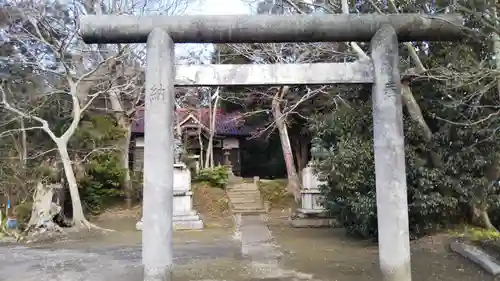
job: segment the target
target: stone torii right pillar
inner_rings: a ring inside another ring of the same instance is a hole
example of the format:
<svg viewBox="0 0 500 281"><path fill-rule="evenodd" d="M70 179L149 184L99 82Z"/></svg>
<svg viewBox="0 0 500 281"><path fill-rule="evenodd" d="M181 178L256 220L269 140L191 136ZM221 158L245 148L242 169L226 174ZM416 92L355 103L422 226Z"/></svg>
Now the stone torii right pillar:
<svg viewBox="0 0 500 281"><path fill-rule="evenodd" d="M145 281L171 281L172 271L172 243L173 145L174 135L172 122L174 110L173 104L174 84L185 86L210 86L239 85L252 86L273 85L357 83L373 83L373 117L380 267L385 281L411 281L411 274L407 199L400 75L398 69L398 41L430 40L439 41L452 41L463 38L462 19L459 15L390 14L386 15L371 14L345 15L321 15L277 16L269 15L247 16L147 16L143 17L120 15L90 16L83 17L80 24L80 31L85 43L148 43L148 53L146 73L146 101L144 175L144 191L143 260ZM177 72L196 74L190 79L178 79L174 65L173 43L251 43L368 41L372 40L371 62L325 64L208 66L201 70L192 68Z"/></svg>
<svg viewBox="0 0 500 281"><path fill-rule="evenodd" d="M380 268L385 281L411 280L411 271L408 210L404 142L402 103L400 74L398 69L399 61L398 42L396 33L393 27L389 25L384 25L377 32L371 42L371 55L374 71L374 80L372 94L373 130L376 183L376 193L378 228L379 254Z"/></svg>

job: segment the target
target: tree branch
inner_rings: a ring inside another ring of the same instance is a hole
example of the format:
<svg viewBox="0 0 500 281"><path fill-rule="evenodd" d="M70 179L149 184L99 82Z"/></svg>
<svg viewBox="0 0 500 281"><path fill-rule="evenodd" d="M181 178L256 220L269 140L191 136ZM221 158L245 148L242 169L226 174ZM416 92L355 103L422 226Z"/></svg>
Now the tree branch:
<svg viewBox="0 0 500 281"><path fill-rule="evenodd" d="M5 91L3 87L4 86L0 86L1 98L2 96L1 103L5 109L19 116L19 117L37 121L43 125L39 128L41 129L47 133L53 140L57 140L57 137L50 129L46 120L41 118L40 117L25 113L18 109L10 105L7 100Z"/></svg>

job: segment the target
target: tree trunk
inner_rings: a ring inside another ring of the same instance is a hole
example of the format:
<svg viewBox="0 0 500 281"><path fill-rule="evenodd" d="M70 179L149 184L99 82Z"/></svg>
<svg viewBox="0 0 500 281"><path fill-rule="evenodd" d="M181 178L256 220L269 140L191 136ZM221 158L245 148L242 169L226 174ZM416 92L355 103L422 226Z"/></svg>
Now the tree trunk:
<svg viewBox="0 0 500 281"><path fill-rule="evenodd" d="M489 229L493 230L498 231L497 229L492 223L489 217L487 210L482 210L481 209L480 214L481 221L487 229Z"/></svg>
<svg viewBox="0 0 500 281"><path fill-rule="evenodd" d="M495 63L497 71L500 70L500 36L497 32L493 32L492 36L493 44L493 52L495 59ZM491 8L492 19L496 22L498 22L498 13L497 8L495 4L496 1L492 1L493 4ZM497 83L497 92L500 96L500 79Z"/></svg>
<svg viewBox="0 0 500 281"><path fill-rule="evenodd" d="M112 109L115 113L115 117L117 121L119 128L125 132L125 136L123 138L120 142L121 162L121 167L124 171L123 188L125 195L125 199L127 208L131 208L132 204L132 182L130 173L129 158L130 147L131 137L131 124L130 119L125 110L120 99L120 95L117 91L111 90L108 95Z"/></svg>
<svg viewBox="0 0 500 281"><path fill-rule="evenodd" d="M301 161L302 153L299 140L296 140L292 149L293 154L294 152L296 164L298 175L299 180L302 181L302 171L303 167L301 167Z"/></svg>
<svg viewBox="0 0 500 281"><path fill-rule="evenodd" d="M212 120L211 122L212 116L212 103L211 98L210 96L209 103L209 122L208 126L209 132L209 137L207 145L207 149L206 153L205 160L204 168L209 168L210 162L211 143L212 138L210 138L212 128L211 130L211 128Z"/></svg>
<svg viewBox="0 0 500 281"><path fill-rule="evenodd" d="M201 132L201 128L198 128L198 139L200 148L199 159L198 158L199 168L202 169L203 167L203 160L204 146Z"/></svg>
<svg viewBox="0 0 500 281"><path fill-rule="evenodd" d="M282 115L279 100L285 95L289 88L287 86L280 88L280 90L275 96L272 103L272 111L275 123L278 130L282 147L284 159L286 167L288 180L287 190L294 195L295 201L298 201L300 197L300 182L295 166L294 159L291 147L288 133L283 116Z"/></svg>
<svg viewBox="0 0 500 281"><path fill-rule="evenodd" d="M45 230L60 231L61 229L58 225L53 222L55 216L61 212L61 206L58 204L53 202L54 192L62 189L62 184L49 184L45 185L39 181L34 192L34 197L32 210L31 215L26 232L31 232L36 231L41 229Z"/></svg>
<svg viewBox="0 0 500 281"><path fill-rule="evenodd" d="M472 221L477 223L478 225L487 229L495 230L498 231L497 229L492 223L489 217L489 215L487 211L487 208L483 206L478 206L473 203L471 204L472 214L473 216Z"/></svg>
<svg viewBox="0 0 500 281"><path fill-rule="evenodd" d="M20 139L19 139L13 135L11 135L12 140L18 154L20 166L20 171L18 171L21 179L26 179L27 172L26 168L27 160L27 133L25 129L25 124L23 118L19 118L20 133L21 135ZM7 192L7 198L10 199L10 209L6 209L6 215L9 216L14 215L13 211L20 197L26 197L30 195L30 189L27 184L20 183L20 190L13 194L10 186Z"/></svg>
<svg viewBox="0 0 500 281"><path fill-rule="evenodd" d="M432 145L433 139L432 140L433 134L426 122L421 111L420 107L415 99L413 95L408 81L404 81L402 84L402 94L403 102L408 111L410 118L416 123L417 123L426 144L428 145ZM436 152L431 150L430 155L433 166L438 168L442 167L443 163L441 156Z"/></svg>
<svg viewBox="0 0 500 281"><path fill-rule="evenodd" d="M215 133L217 106L219 98L219 89L217 88L215 95L216 95L213 108L211 114L209 129L210 129L210 133L207 150L207 153L205 161L205 166L208 167L213 167L214 165L213 144L213 140Z"/></svg>
<svg viewBox="0 0 500 281"><path fill-rule="evenodd" d="M25 128L24 119L22 118L20 118L21 136L21 150L20 157L23 169L25 169L26 168L28 152L27 151L27 134ZM22 172L25 174L25 171Z"/></svg>
<svg viewBox="0 0 500 281"><path fill-rule="evenodd" d="M58 141L56 144L60 155L64 170L64 171L71 197L72 207L72 218L74 226L89 226L88 222L85 218L79 193L77 182L71 161L68 153L67 146L67 142L62 141Z"/></svg>
<svg viewBox="0 0 500 281"><path fill-rule="evenodd" d="M301 173L303 169L307 166L308 162L308 143L301 138L298 138L295 143L294 148L295 153L298 172L299 177L300 181L302 179L302 175Z"/></svg>
<svg viewBox="0 0 500 281"><path fill-rule="evenodd" d="M129 158L131 137L132 132L131 131L131 126L127 116L121 113L118 117L118 123L120 128L125 132L125 136L123 138L120 143L121 161L121 167L124 172L123 187L125 197L126 206L129 210L132 206L133 196L133 190L131 177L130 172Z"/></svg>

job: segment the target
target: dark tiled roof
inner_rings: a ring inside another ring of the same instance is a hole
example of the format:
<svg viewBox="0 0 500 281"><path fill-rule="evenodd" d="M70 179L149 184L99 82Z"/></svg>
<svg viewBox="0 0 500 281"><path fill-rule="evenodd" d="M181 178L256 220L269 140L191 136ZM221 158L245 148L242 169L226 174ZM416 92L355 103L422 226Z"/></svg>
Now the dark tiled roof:
<svg viewBox="0 0 500 281"><path fill-rule="evenodd" d="M235 136L248 136L252 134L253 129L246 125L242 114L237 112L229 113L223 112L222 110L218 110L216 116L216 135ZM195 108L193 109L178 109L177 113L181 121L184 121L190 114L194 117L207 128L209 128L210 113L208 108ZM132 132L137 133L144 133L144 109L142 108L137 110L132 125Z"/></svg>

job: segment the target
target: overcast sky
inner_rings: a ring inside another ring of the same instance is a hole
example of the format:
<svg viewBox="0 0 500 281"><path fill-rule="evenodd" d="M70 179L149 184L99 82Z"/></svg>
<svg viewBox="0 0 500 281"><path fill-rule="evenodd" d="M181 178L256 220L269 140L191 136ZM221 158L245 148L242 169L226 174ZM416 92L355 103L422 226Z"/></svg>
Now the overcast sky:
<svg viewBox="0 0 500 281"><path fill-rule="evenodd" d="M250 8L248 4L240 0L201 0L202 4L195 10L199 11L193 11L192 14L205 14L212 15L233 14L250 14Z"/></svg>
<svg viewBox="0 0 500 281"><path fill-rule="evenodd" d="M251 8L249 4L257 0L244 0L245 2L241 0L200 0L201 4L195 5L186 14L209 15L219 15L242 14L251 14ZM176 48L177 57L186 57L190 51L195 53L200 56L200 60L206 63L210 60L212 49L211 44L179 44ZM180 63L187 63L184 60Z"/></svg>

